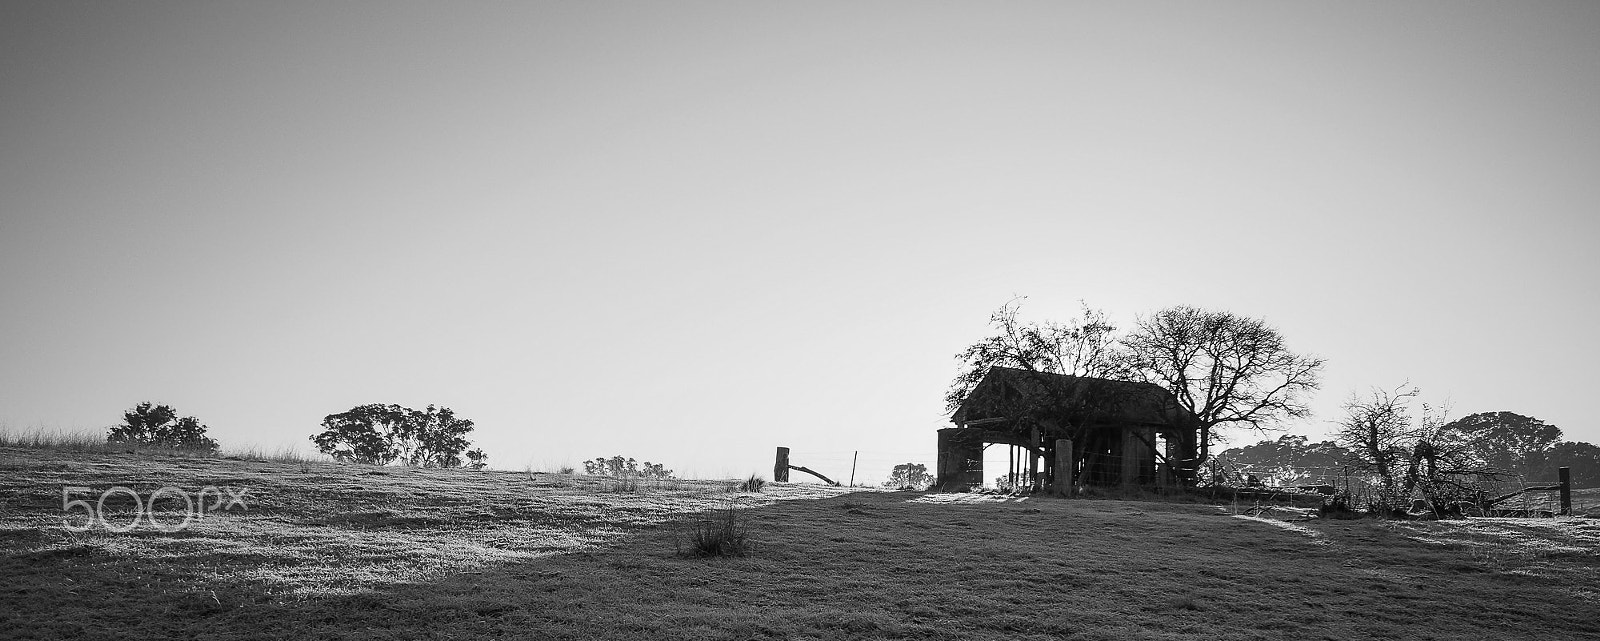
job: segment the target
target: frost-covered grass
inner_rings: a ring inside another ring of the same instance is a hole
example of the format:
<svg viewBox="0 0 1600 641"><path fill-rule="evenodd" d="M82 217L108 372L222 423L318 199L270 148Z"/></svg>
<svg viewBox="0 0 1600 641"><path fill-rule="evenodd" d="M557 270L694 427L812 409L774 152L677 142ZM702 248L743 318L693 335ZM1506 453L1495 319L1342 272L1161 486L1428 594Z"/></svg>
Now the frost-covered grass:
<svg viewBox="0 0 1600 641"><path fill-rule="evenodd" d="M1277 523L1235 518L1233 506L864 491L769 482L760 493L738 492L738 481L675 481L618 491L610 480L575 475L189 459L0 448L0 636L19 638L258 638L819 639L852 638L983 639L1199 639L1580 638L1600 635L1592 604L1600 593L1600 526L1587 519L1526 520L1486 519L1455 523L1356 521ZM64 484L103 489L122 484L145 494L161 486L245 488L246 508L212 514L180 532L72 533L61 528L61 489ZM682 516L730 504L740 511L749 545L744 556L694 558L680 553Z"/></svg>

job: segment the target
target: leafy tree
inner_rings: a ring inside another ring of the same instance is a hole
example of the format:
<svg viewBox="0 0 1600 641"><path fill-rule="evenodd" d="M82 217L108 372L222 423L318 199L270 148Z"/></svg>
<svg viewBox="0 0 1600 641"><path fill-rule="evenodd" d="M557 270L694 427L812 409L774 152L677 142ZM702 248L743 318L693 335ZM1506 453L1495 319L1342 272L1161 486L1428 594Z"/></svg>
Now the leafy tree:
<svg viewBox="0 0 1600 641"><path fill-rule="evenodd" d="M906 463L894 466L888 480L885 484L886 487L902 489L924 489L933 483L934 479L928 472L925 465L914 463Z"/></svg>
<svg viewBox="0 0 1600 641"><path fill-rule="evenodd" d="M1453 422L1447 427L1461 434L1468 442L1473 454L1487 467L1525 477L1538 476L1544 471L1546 453L1561 440L1562 432L1559 428L1532 417L1502 411L1471 414Z"/></svg>
<svg viewBox="0 0 1600 641"><path fill-rule="evenodd" d="M484 468L487 464L486 462L487 456L481 449L473 449L464 454L470 462L467 467L475 470Z"/></svg>
<svg viewBox="0 0 1600 641"><path fill-rule="evenodd" d="M1133 377L1162 386L1172 393L1180 406L1194 415L1199 426L1197 442L1179 442L1180 456L1199 464L1209 458L1213 431L1219 427L1240 426L1264 429L1284 419L1309 417L1308 395L1319 387L1324 360L1290 351L1282 335L1262 320L1186 306L1165 308L1139 321L1134 329L1120 341L1122 370Z"/></svg>
<svg viewBox="0 0 1600 641"><path fill-rule="evenodd" d="M423 467L461 467L465 450L472 444L465 436L475 428L472 420L456 417L452 410L431 405L421 411L392 404L369 404L355 407L345 412L326 416L322 423L323 431L311 438L319 451L340 461L384 465L396 462ZM471 460L480 465L486 457L479 449L476 457Z"/></svg>
<svg viewBox="0 0 1600 641"><path fill-rule="evenodd" d="M471 444L466 436L475 428L472 420L456 417L452 410L429 405L424 411L408 410L404 459L410 466L459 468L463 463L462 455Z"/></svg>
<svg viewBox="0 0 1600 641"><path fill-rule="evenodd" d="M401 456L401 446L397 443L404 438L408 429L405 424L408 410L398 405L367 404L355 407L345 412L326 416L322 423L323 431L311 439L321 453L331 456L337 461L382 465L388 465Z"/></svg>
<svg viewBox="0 0 1600 641"><path fill-rule="evenodd" d="M125 412L123 423L111 428L107 437L107 443L125 443L210 452L216 451L220 445L206 435L208 428L193 416L178 418L176 412L169 406L142 402Z"/></svg>
<svg viewBox="0 0 1600 641"><path fill-rule="evenodd" d="M1552 446L1545 454L1546 465L1537 481L1556 480L1558 468L1568 466L1573 486L1588 488L1600 487L1600 447L1586 442L1561 442Z"/></svg>

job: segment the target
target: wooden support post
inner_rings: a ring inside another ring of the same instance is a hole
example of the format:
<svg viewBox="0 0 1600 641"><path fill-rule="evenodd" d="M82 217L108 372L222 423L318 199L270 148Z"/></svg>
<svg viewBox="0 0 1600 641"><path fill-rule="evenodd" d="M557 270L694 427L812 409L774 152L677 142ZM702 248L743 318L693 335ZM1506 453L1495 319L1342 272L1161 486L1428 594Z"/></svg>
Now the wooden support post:
<svg viewBox="0 0 1600 641"><path fill-rule="evenodd" d="M1038 477L1039 463L1040 460L1039 451L1042 441L1038 427L1033 427L1030 432L1029 455L1028 484L1030 491L1037 491L1041 489Z"/></svg>
<svg viewBox="0 0 1600 641"><path fill-rule="evenodd" d="M937 431L937 450L934 489L938 491L948 491L952 488L946 487L955 477L955 470L952 460L954 454L951 450L950 437L951 430L947 428Z"/></svg>
<svg viewBox="0 0 1600 641"><path fill-rule="evenodd" d="M1074 467L1073 444L1071 439L1058 439L1055 443L1054 492L1061 496L1071 496L1074 485Z"/></svg>
<svg viewBox="0 0 1600 641"><path fill-rule="evenodd" d="M775 482L789 482L789 447L777 447L773 478Z"/></svg>
<svg viewBox="0 0 1600 641"><path fill-rule="evenodd" d="M1560 467L1558 470L1558 477L1560 485L1560 515L1572 515L1571 498L1571 492L1570 469L1567 467Z"/></svg>
<svg viewBox="0 0 1600 641"><path fill-rule="evenodd" d="M1130 430L1124 429L1121 434L1120 456L1118 460L1120 484L1124 489L1137 484L1137 472L1138 468L1135 443L1137 438Z"/></svg>
<svg viewBox="0 0 1600 641"><path fill-rule="evenodd" d="M1008 472L1007 479L1014 490L1017 479L1016 450L1014 446L1007 444L1008 458Z"/></svg>

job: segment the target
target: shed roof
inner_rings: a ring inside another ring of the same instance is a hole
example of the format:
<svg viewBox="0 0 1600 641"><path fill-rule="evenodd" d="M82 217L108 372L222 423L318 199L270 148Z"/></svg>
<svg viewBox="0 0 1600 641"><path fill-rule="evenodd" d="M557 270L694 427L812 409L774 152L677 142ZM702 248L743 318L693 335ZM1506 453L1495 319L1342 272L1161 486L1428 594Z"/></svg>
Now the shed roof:
<svg viewBox="0 0 1600 641"><path fill-rule="evenodd" d="M958 425L989 418L1067 418L1077 423L1134 424L1169 426L1184 422L1193 417L1180 407L1170 392L1152 383L1067 375L996 366L990 368L953 414L951 420Z"/></svg>

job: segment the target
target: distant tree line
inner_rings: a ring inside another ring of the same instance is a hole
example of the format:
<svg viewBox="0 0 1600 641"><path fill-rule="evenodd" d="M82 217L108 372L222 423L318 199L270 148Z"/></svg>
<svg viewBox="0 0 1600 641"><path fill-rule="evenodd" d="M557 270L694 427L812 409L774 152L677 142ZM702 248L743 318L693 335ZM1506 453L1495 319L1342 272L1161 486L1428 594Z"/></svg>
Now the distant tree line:
<svg viewBox="0 0 1600 641"><path fill-rule="evenodd" d="M1568 467L1576 487L1600 487L1600 447L1586 442L1565 441L1561 429L1539 419L1507 411L1475 413L1449 422L1432 416L1432 407L1418 420L1405 411L1407 402L1416 396L1411 390L1389 391L1379 390L1369 397L1351 399L1336 439L1313 443L1306 436L1290 435L1224 451L1217 457L1233 475L1253 474L1281 485L1324 480L1334 471L1349 470L1370 474L1399 494L1428 480L1430 459L1434 475L1451 474L1496 475L1527 483L1555 481L1559 467Z"/></svg>

